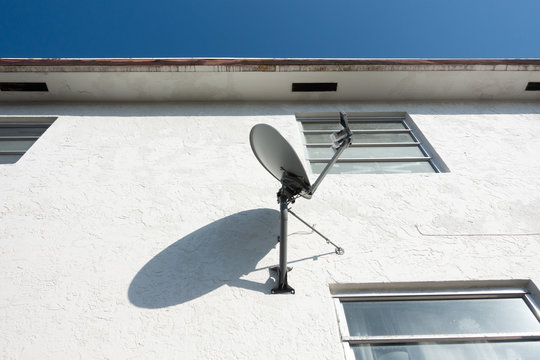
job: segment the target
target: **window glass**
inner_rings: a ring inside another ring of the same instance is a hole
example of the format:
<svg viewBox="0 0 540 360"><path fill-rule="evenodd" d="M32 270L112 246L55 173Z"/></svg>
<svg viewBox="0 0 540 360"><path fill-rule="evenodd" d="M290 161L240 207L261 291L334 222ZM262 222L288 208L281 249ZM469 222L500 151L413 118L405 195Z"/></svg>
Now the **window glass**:
<svg viewBox="0 0 540 360"><path fill-rule="evenodd" d="M374 122L356 122L350 121L349 126L351 130L367 130L390 129L406 129L405 125L400 121L384 122L380 121ZM303 124L304 130L340 130L341 128L339 121L340 120L336 120L330 123L316 122L310 123L308 122Z"/></svg>
<svg viewBox="0 0 540 360"><path fill-rule="evenodd" d="M0 154L0 164L11 164L16 162L23 156L21 155L12 155Z"/></svg>
<svg viewBox="0 0 540 360"><path fill-rule="evenodd" d="M16 152L21 151L26 151L32 146L35 141L36 140L0 140L0 151L12 151Z"/></svg>
<svg viewBox="0 0 540 360"><path fill-rule="evenodd" d="M43 134L49 125L43 125L31 127L29 126L22 127L10 126L1 127L1 122L0 125L0 137L3 136L39 136Z"/></svg>
<svg viewBox="0 0 540 360"><path fill-rule="evenodd" d="M540 356L540 342L536 341L518 341L514 342L481 342L459 343L425 343L378 345L353 345L352 348L357 360L444 360L449 359L454 360L538 360Z"/></svg>
<svg viewBox="0 0 540 360"><path fill-rule="evenodd" d="M393 143L397 142L410 143L414 142L414 140L409 133L360 133L362 134L354 133L352 140L353 144L356 143ZM316 134L306 133L305 135L306 143L326 143L331 144L331 133L320 134Z"/></svg>
<svg viewBox="0 0 540 360"><path fill-rule="evenodd" d="M361 147L350 147L343 152L340 158L342 159L353 158L388 158L411 157L423 157L425 156L417 146L363 146ZM330 158L335 154L331 147L327 146L323 147L307 147L309 158Z"/></svg>
<svg viewBox="0 0 540 360"><path fill-rule="evenodd" d="M390 301L374 301L342 302L351 336L361 336L447 334L505 333L516 332L540 332L540 324L534 316L525 302L520 298L502 298L498 299L464 299L442 300Z"/></svg>
<svg viewBox="0 0 540 360"><path fill-rule="evenodd" d="M341 174L356 174L360 173L367 174L386 173L390 174L409 173L424 173L435 172L435 171L428 161L415 161L397 162L386 161L382 162L337 162L330 171L330 173ZM327 164L323 162L322 163L316 162L318 163L311 163L312 171L317 174L321 173Z"/></svg>

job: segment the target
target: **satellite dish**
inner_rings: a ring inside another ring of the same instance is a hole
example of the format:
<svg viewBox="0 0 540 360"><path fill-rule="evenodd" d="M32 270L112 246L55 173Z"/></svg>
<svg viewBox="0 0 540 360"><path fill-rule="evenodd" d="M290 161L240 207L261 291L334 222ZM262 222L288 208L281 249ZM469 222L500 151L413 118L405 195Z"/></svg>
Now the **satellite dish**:
<svg viewBox="0 0 540 360"><path fill-rule="evenodd" d="M256 157L266 170L276 178L280 182L285 178L289 176L297 179L301 188L300 194L308 198L312 198L309 193L311 186L308 176L297 154L289 143L276 129L269 125L265 124L258 124L253 127L250 133L250 143L253 151Z"/></svg>
<svg viewBox="0 0 540 360"><path fill-rule="evenodd" d="M332 135L335 154L323 170L313 185L311 185L307 174L298 156L292 147L282 135L274 128L266 124L258 124L253 127L250 133L250 143L255 156L267 171L281 183L281 188L277 194L281 217L280 226L280 235L278 239L280 243L280 265L270 269L277 272L278 284L272 289L272 293L281 293L288 292L294 294L295 290L288 285L287 274L291 269L287 267L287 225L289 212L335 247L338 255L345 253L343 249L336 245L289 209L289 204L294 202L299 195L309 199L315 192L321 181L328 173L344 150L351 144L352 136L347 117L344 113L340 113L340 122L343 128Z"/></svg>

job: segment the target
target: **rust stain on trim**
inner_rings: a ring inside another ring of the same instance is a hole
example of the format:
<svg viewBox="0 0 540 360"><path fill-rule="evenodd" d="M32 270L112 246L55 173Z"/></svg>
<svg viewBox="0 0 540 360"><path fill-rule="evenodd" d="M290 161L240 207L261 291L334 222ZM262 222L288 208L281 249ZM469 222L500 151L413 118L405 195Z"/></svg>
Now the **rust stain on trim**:
<svg viewBox="0 0 540 360"><path fill-rule="evenodd" d="M262 65L258 65L254 66L252 71L266 71L275 72L276 70L276 65L266 65L260 64Z"/></svg>

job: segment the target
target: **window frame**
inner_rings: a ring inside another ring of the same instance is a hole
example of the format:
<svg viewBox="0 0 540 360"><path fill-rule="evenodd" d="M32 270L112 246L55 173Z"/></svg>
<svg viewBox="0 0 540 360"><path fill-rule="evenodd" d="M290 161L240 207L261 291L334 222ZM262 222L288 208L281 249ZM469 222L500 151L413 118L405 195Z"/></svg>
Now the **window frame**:
<svg viewBox="0 0 540 360"><path fill-rule="evenodd" d="M540 340L540 332L483 333L467 334L450 334L397 335L383 336L350 336L343 303L349 301L376 301L423 300L456 300L522 298L534 317L540 322L540 308L536 299L540 298L538 290L530 280L519 280L514 282L502 281L489 282L484 286L473 286L478 283L469 284L465 282L437 283L405 283L399 284L398 289L392 289L392 284L383 284L372 289L354 289L360 286L346 284L331 286L331 290L339 328L341 340L345 354L346 360L356 360L352 345L371 345L419 343L442 343L461 342L465 343L479 341L491 342L502 341Z"/></svg>
<svg viewBox="0 0 540 360"><path fill-rule="evenodd" d="M376 122L399 122L403 125L403 129L384 129L362 130L352 130L353 134L376 134L380 133L387 134L408 134L412 137L412 142L389 142L361 143L352 141L351 147L379 147L383 148L403 146L408 147L408 146L417 148L423 156L419 157L404 157L342 158L338 159L337 163L370 163L393 162L427 162L433 170L434 173L440 173L449 172L448 168L425 137L409 115L404 112L396 112L392 113L382 112L348 112L349 123L367 122L371 123ZM335 122L339 125L339 113L295 113L302 136L305 158L312 173L314 173L313 164L327 164L331 157L311 157L309 153L309 148L326 148L332 145L331 141L329 136L328 142L320 142L308 143L305 135L328 134L328 135L337 130L319 130L305 129L304 124L324 123ZM388 174L392 172L374 172L371 174ZM365 174L360 171L353 174ZM421 173L432 173L432 172L418 172Z"/></svg>
<svg viewBox="0 0 540 360"><path fill-rule="evenodd" d="M32 117L24 116L26 117L12 116L7 117L5 116L0 116L0 141L33 141L26 150L0 150L0 155L5 155L20 156L17 160L13 162L0 163L0 165L12 165L17 163L35 144L45 133L56 120L57 117L40 116ZM39 135L3 135L1 130L6 128L44 128L43 132Z"/></svg>

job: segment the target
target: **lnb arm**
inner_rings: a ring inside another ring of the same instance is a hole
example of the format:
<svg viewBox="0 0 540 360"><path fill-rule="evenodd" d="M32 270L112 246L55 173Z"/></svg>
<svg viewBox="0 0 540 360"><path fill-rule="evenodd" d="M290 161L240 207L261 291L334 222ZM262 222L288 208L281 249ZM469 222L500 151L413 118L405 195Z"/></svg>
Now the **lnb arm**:
<svg viewBox="0 0 540 360"><path fill-rule="evenodd" d="M345 149L349 147L352 141L352 132L350 129L347 116L344 112L340 112L340 122L343 128L339 131L333 133L331 136L334 143L331 147L334 149L335 153L331 160L327 164L311 188L309 194L313 195L323 179L329 172L334 165Z"/></svg>

